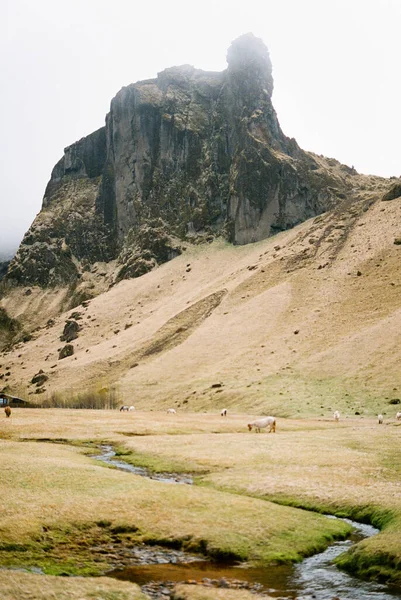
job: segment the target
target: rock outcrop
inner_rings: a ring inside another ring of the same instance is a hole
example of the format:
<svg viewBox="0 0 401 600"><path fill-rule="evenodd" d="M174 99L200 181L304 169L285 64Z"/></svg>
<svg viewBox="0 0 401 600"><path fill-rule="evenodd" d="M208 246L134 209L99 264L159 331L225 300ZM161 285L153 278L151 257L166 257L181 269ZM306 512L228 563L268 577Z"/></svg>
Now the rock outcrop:
<svg viewBox="0 0 401 600"><path fill-rule="evenodd" d="M6 310L2 307L0 307L0 350L3 350L15 337L21 330L21 326L19 322L15 319L9 316Z"/></svg>
<svg viewBox="0 0 401 600"><path fill-rule="evenodd" d="M9 270L8 278L24 285L41 285L76 284L94 262L119 259L117 279L138 276L180 253L182 240L201 241L224 235L231 243L242 244L256 241L294 225L329 208L346 189L345 178L336 176L311 154L302 151L294 140L286 137L281 130L271 99L273 88L272 69L268 51L262 41L250 33L235 40L227 52L228 69L220 73L202 71L187 65L165 69L155 78L124 87L114 98L104 127L66 148L63 157L54 168L45 192L42 209L27 233Z"/></svg>
<svg viewBox="0 0 401 600"><path fill-rule="evenodd" d="M4 278L7 273L9 265L10 265L10 261L2 261L4 262L0 262L0 281Z"/></svg>
<svg viewBox="0 0 401 600"><path fill-rule="evenodd" d="M401 182L397 180L397 182L392 184L390 188L383 196L382 200L385 201L393 200L397 198L401 197Z"/></svg>

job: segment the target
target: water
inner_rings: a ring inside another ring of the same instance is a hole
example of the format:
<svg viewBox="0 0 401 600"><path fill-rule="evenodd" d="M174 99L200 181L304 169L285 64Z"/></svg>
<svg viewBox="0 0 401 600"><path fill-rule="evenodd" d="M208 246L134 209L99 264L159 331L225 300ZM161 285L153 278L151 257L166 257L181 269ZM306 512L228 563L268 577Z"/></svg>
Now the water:
<svg viewBox="0 0 401 600"><path fill-rule="evenodd" d="M101 445L100 447L102 454L93 457L96 459L111 465L119 469L155 480L161 481L165 483L192 484L193 480L191 476L187 474L169 473L154 473L143 467L139 467L131 465L123 461L114 458L116 454L111 445Z"/></svg>
<svg viewBox="0 0 401 600"><path fill-rule="evenodd" d="M359 541L376 534L380 531L369 525L357 523L348 519L343 519L355 529L349 539L333 543L323 552L310 557L295 565L268 566L264 568L247 568L243 566L213 563L206 560L175 564L167 563L168 558L159 564L141 564L110 572L109 576L137 583L154 598L168 598L166 584L172 589L172 582L185 582L190 581L205 582L216 587L247 588L253 591L267 594L279 600L392 600L401 598L401 590L375 582L363 581L337 569L332 563L335 558ZM169 483L192 483L192 478L188 475L167 474L155 475L140 467L135 467L114 459L115 454L111 446L102 446L102 455L94 457L127 471ZM146 587L153 584L151 591ZM167 558L169 552L165 550Z"/></svg>
<svg viewBox="0 0 401 600"><path fill-rule="evenodd" d="M322 553L312 556L293 566L293 571L288 581L289 588L297 591L299 600L330 600L337 598L344 600L362 600L366 599L379 600L388 600L401 597L401 590L392 589L383 584L360 580L338 569L331 563L335 558L348 549L355 543L380 532L372 526L358 523L345 519L343 519L354 527L354 533L348 540L336 542L329 547ZM286 596L290 598L295 596Z"/></svg>

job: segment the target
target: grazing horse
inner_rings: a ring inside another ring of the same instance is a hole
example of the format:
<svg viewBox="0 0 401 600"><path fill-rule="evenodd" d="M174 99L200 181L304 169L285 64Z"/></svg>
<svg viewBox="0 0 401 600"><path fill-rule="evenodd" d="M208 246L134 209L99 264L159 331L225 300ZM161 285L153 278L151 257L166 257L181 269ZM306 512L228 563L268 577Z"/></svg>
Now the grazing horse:
<svg viewBox="0 0 401 600"><path fill-rule="evenodd" d="M248 424L248 427L249 431L252 431L252 428L255 428L256 433L260 433L261 428L268 428L267 432L269 433L271 432L275 433L276 431L276 421L275 417L269 416L268 417L262 418L252 422Z"/></svg>
<svg viewBox="0 0 401 600"><path fill-rule="evenodd" d="M8 406L6 406L4 410L4 411L6 415L6 417L10 417L11 413L11 408Z"/></svg>
<svg viewBox="0 0 401 600"><path fill-rule="evenodd" d="M129 411L129 406L123 405L122 407L121 405L120 412L123 411Z"/></svg>

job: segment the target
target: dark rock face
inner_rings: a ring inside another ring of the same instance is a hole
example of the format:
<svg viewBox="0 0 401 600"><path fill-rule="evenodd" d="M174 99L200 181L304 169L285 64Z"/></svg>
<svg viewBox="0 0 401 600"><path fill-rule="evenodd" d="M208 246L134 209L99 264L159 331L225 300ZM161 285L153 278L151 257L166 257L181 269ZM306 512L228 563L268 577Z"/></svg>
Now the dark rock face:
<svg viewBox="0 0 401 600"><path fill-rule="evenodd" d="M79 332L81 328L79 324L74 320L67 320L64 327L62 335L60 336L60 340L63 341L70 342L77 338Z"/></svg>
<svg viewBox="0 0 401 600"><path fill-rule="evenodd" d="M73 355L74 353L74 348L72 344L67 344L59 351L59 355L58 359L60 360Z"/></svg>
<svg viewBox="0 0 401 600"><path fill-rule="evenodd" d="M178 245L174 245L165 225L161 219L157 219L139 226L138 229L131 228L124 241L123 246L119 256L119 264L122 265L117 275L117 281L122 279L140 276L153 269L157 264L161 264L170 260L181 254L181 247Z"/></svg>
<svg viewBox="0 0 401 600"><path fill-rule="evenodd" d="M15 343L24 343L32 339L32 335L26 332L22 327L21 322L17 319L10 317L7 312L3 307L0 307L0 350L10 349ZM11 373L5 373L5 377ZM0 375L0 379L2 379L4 375Z"/></svg>
<svg viewBox="0 0 401 600"><path fill-rule="evenodd" d="M0 281L4 278L7 273L9 265L10 265L10 261L3 261L5 262L0 262Z"/></svg>
<svg viewBox="0 0 401 600"><path fill-rule="evenodd" d="M26 235L7 276L22 284L54 285L75 282L88 264L118 258L121 266L118 278L138 276L179 253L179 240L223 235L233 243L244 244L262 239L275 232L292 226L327 209L335 199L328 187L333 183L327 173L321 173L313 157L282 133L271 100L273 88L272 69L268 51L263 42L249 33L235 40L227 52L228 69L221 73L204 72L187 65L166 69L154 79L136 83L122 89L113 100L104 127L65 149L65 154L54 168L45 193L42 210ZM150 236L150 229L158 230Z"/></svg>
<svg viewBox="0 0 401 600"><path fill-rule="evenodd" d="M395 182L390 188L383 196L382 201L387 201L395 199L401 197L401 182Z"/></svg>
<svg viewBox="0 0 401 600"><path fill-rule="evenodd" d="M43 371L44 370L40 370L31 380L31 383L34 384L38 385L36 386L38 387L42 386L49 378Z"/></svg>

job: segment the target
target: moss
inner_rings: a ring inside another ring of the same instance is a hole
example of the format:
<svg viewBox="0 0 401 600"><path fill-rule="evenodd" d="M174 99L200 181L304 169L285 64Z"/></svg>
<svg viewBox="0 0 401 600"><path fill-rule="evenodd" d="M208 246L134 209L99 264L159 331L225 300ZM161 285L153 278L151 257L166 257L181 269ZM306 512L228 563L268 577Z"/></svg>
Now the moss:
<svg viewBox="0 0 401 600"><path fill-rule="evenodd" d="M116 455L121 459L128 464L139 467L142 467L154 473L188 473L191 469L191 465L188 464L188 461L170 460L156 455L139 453L117 445L116 450Z"/></svg>
<svg viewBox="0 0 401 600"><path fill-rule="evenodd" d="M401 584L401 560L388 552L382 551L377 551L372 554L364 544L359 544L338 557L334 561L337 567L363 579L376 580L399 585Z"/></svg>
<svg viewBox="0 0 401 600"><path fill-rule="evenodd" d="M134 525L122 524L101 521L97 523L72 523L63 527L43 526L42 532L24 544L4 543L0 545L0 565L10 567L24 566L24 568L38 568L48 575L98 576L103 574L115 563L114 546L123 547L131 547L135 542L138 530Z"/></svg>

